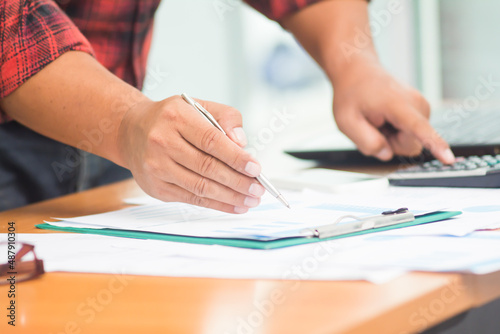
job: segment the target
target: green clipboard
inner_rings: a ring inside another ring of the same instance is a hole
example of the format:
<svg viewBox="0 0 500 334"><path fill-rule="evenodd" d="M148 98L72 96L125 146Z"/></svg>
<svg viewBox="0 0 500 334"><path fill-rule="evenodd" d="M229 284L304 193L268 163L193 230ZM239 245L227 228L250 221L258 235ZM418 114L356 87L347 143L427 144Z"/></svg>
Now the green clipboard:
<svg viewBox="0 0 500 334"><path fill-rule="evenodd" d="M337 239L377 232L425 224L445 220L460 214L460 211L439 211L417 217L412 221L404 223L351 233L331 237L322 239L301 237L293 237L267 241L243 239L197 237L163 234L159 233L114 229L94 229L84 228L62 227L55 226L45 223L36 225L36 227L42 229L69 232L103 235L141 239L148 239L200 244L229 246L242 248L259 249L274 249L298 245Z"/></svg>

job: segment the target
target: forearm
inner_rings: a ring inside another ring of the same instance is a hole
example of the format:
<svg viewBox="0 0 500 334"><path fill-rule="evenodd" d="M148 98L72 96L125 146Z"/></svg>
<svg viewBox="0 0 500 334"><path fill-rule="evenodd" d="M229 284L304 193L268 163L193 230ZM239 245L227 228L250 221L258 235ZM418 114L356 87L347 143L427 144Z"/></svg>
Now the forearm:
<svg viewBox="0 0 500 334"><path fill-rule="evenodd" d="M280 23L293 34L301 44L323 69L334 85L345 68L359 61L378 61L369 27L368 2L364 0L326 0L310 6L286 18Z"/></svg>
<svg viewBox="0 0 500 334"><path fill-rule="evenodd" d="M282 20L282 25L293 33L298 40L324 70L331 81L334 89L333 113L339 129L350 138L364 154L375 156L382 160L390 160L394 154L412 156L420 153L422 146L428 149L444 163L451 163L455 160L453 154L446 143L431 126L428 121L430 110L429 104L418 91L398 82L381 66L376 53L370 31L367 0L325 0L308 7ZM393 4L388 10L393 14L397 13L401 8Z"/></svg>
<svg viewBox="0 0 500 334"><path fill-rule="evenodd" d="M124 162L120 155L117 143L117 136L122 117L135 104L148 101L146 97L139 91L116 77L99 64L95 59L86 53L75 51L70 51L61 56L27 81L9 96L0 101L0 106L10 117L28 127L48 137L104 157L123 166Z"/></svg>
<svg viewBox="0 0 500 334"><path fill-rule="evenodd" d="M158 102L150 101L140 92L111 74L89 55L81 52L67 52L35 75L0 102L0 106L9 116L36 131L54 139L99 155L127 168L131 171L136 181L146 193L165 201L184 202L232 213L246 213L250 207L257 207L265 190L254 178L260 174L260 165L237 144L235 128L241 128L241 115L235 109L212 102L198 100L212 113L230 137L225 136L177 95Z"/></svg>

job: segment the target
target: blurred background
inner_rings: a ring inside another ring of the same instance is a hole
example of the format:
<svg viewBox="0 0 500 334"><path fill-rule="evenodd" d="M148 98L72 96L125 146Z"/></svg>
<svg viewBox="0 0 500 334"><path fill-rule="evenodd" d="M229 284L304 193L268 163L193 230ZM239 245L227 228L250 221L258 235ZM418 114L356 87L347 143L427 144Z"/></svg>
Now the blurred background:
<svg viewBox="0 0 500 334"><path fill-rule="evenodd" d="M333 93L328 81L317 66L285 30L239 0L163 0L156 16L155 29L144 91L151 98L158 100L183 92L195 97L227 104L237 108L243 113L245 130L249 139L249 150L263 162L282 154L282 150L309 141L315 135L337 131L331 111ZM381 61L396 78L419 89L431 103L437 116L443 105L451 105L456 101L462 101L473 94L481 78L500 78L500 68L497 64L500 53L499 22L500 2L495 0L372 0L370 7L372 32ZM391 1L400 4L402 10L396 15L384 15ZM335 137L336 145L350 142L338 132ZM500 98L500 91L496 89L486 103L492 103Z"/></svg>

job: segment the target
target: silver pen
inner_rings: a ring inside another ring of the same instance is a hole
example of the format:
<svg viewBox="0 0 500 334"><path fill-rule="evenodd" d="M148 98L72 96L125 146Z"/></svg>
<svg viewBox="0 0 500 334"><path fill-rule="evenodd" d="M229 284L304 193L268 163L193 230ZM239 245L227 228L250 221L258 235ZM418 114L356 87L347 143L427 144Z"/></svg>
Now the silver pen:
<svg viewBox="0 0 500 334"><path fill-rule="evenodd" d="M184 100L194 108L201 114L213 125L220 130L223 134L227 136L226 132L223 129L220 125L210 113L197 102L188 96L184 93L180 94ZM268 179L261 173L260 175L255 178L261 183L261 184L270 194L276 198L284 205L289 208L291 208L289 204L283 196L278 190L278 189L274 187Z"/></svg>

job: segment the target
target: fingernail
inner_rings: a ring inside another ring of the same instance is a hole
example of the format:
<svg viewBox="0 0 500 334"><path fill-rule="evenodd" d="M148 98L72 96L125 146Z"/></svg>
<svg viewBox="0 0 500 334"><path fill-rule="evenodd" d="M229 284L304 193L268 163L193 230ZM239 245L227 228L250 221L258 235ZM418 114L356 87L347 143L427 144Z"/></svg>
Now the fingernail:
<svg viewBox="0 0 500 334"><path fill-rule="evenodd" d="M442 152L442 157L445 161L445 162L449 164L453 164L455 160L455 157L452 151L448 148Z"/></svg>
<svg viewBox="0 0 500 334"><path fill-rule="evenodd" d="M380 152L376 154L376 157L381 160L385 160L384 161L388 160L392 158L392 152L390 148L384 147Z"/></svg>
<svg viewBox="0 0 500 334"><path fill-rule="evenodd" d="M265 192L265 188L259 184L255 183L253 183L249 188L249 194L258 197L262 196Z"/></svg>
<svg viewBox="0 0 500 334"><path fill-rule="evenodd" d="M257 164L253 162L249 161L251 162L248 162L245 168L245 171L251 176L255 177L259 176L261 171L261 167Z"/></svg>
<svg viewBox="0 0 500 334"><path fill-rule="evenodd" d="M235 207L234 210L235 213L239 214L243 214L247 212L248 212L248 208L244 207Z"/></svg>
<svg viewBox="0 0 500 334"><path fill-rule="evenodd" d="M242 127L237 127L233 129L233 133L237 140L239 144L239 145L243 147L247 145L247 138L245 133Z"/></svg>
<svg viewBox="0 0 500 334"><path fill-rule="evenodd" d="M244 205L247 207L251 208L255 207L259 205L260 201L258 198L250 197L246 197L244 201Z"/></svg>

